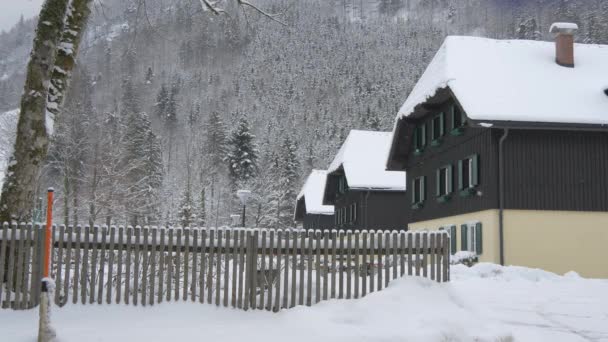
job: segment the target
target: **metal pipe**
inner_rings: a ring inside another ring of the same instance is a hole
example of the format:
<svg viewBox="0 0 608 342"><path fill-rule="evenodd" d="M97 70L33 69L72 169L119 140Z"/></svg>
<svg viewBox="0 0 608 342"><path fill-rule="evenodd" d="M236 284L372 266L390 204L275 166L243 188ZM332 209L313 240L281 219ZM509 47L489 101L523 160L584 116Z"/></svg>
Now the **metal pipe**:
<svg viewBox="0 0 608 342"><path fill-rule="evenodd" d="M504 143L509 133L509 128L505 128L501 137L499 141L499 250L500 264L504 266L505 262L504 247L504 195L505 191L504 178Z"/></svg>

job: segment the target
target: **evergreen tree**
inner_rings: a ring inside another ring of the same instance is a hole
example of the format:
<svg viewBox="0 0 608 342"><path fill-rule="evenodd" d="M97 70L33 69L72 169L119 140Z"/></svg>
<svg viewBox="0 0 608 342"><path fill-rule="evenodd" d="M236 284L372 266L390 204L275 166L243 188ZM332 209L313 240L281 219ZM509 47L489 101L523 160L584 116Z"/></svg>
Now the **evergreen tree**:
<svg viewBox="0 0 608 342"><path fill-rule="evenodd" d="M191 193L190 184L188 184L185 188L180 202L180 206L178 210L178 214L179 224L183 227L191 227L192 224L196 222L196 216L194 210Z"/></svg>
<svg viewBox="0 0 608 342"><path fill-rule="evenodd" d="M156 99L155 110L157 117L158 117L164 120L164 119L167 115L167 111L169 100L169 94L167 90L166 85L163 83L157 95Z"/></svg>
<svg viewBox="0 0 608 342"><path fill-rule="evenodd" d="M130 223L134 225L141 224L141 220L148 224L155 222L158 218L159 190L162 184L163 172L162 156L160 142L152 130L150 120L145 112L130 114L126 124L125 147L125 152L123 164L126 169L126 184L129 191L126 210L130 215Z"/></svg>
<svg viewBox="0 0 608 342"><path fill-rule="evenodd" d="M278 162L279 172L278 182L280 191L280 200L278 216L278 223L283 227L287 227L293 225L293 215L295 202L297 194L297 188L300 171L300 162L298 161L297 152L298 148L296 143L291 137L285 137L281 145Z"/></svg>
<svg viewBox="0 0 608 342"><path fill-rule="evenodd" d="M154 76L154 75L153 71L151 67L148 67L148 68L145 79L146 79L146 84L151 84L153 80Z"/></svg>
<svg viewBox="0 0 608 342"><path fill-rule="evenodd" d="M257 168L257 154L258 152L254 142L255 135L251 134L248 121L243 117L238 121L236 130L232 134L229 140L229 153L225 159L228 163L229 174L233 185L235 186L244 183L256 176Z"/></svg>

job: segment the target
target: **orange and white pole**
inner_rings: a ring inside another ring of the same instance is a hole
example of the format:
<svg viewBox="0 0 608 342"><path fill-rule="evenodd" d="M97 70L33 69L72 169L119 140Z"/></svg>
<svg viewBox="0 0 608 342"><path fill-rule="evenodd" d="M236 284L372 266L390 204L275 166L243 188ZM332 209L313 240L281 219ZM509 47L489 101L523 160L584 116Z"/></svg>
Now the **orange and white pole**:
<svg viewBox="0 0 608 342"><path fill-rule="evenodd" d="M48 342L53 341L56 336L56 334L51 324L51 306L54 288L54 283L52 279L50 279L50 267L52 247L52 220L53 198L54 191L53 188L49 188L47 192L47 206L44 248L44 254L43 277L41 287L39 314L39 321L38 342Z"/></svg>

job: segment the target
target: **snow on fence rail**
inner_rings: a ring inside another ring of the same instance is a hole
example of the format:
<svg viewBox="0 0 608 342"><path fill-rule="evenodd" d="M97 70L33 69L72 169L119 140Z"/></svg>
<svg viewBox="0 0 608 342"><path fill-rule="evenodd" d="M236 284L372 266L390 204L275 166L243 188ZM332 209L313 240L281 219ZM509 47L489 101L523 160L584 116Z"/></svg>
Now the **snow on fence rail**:
<svg viewBox="0 0 608 342"><path fill-rule="evenodd" d="M55 303L60 306L70 303L151 305L165 301L190 301L249 310L263 309L273 311L300 305L310 306L322 300L337 298L359 298L386 287L392 279L406 275L424 276L442 283L449 280L449 238L445 232L345 231L304 231L257 229L212 229L117 227L77 227L53 226L52 275L56 282ZM1 308L28 309L39 304L42 271L43 243L46 232L43 226L28 224L5 224L0 232L0 279L5 279L0 291Z"/></svg>

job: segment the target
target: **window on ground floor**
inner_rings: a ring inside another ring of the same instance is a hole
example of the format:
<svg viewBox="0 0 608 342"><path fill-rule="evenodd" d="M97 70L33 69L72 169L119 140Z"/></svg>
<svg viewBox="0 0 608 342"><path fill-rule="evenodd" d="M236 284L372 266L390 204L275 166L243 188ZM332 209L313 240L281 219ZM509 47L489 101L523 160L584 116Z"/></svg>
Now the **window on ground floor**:
<svg viewBox="0 0 608 342"><path fill-rule="evenodd" d="M461 250L474 252L475 254L479 255L483 253L483 245L482 226L481 222L475 222L473 223L467 223L461 225Z"/></svg>

